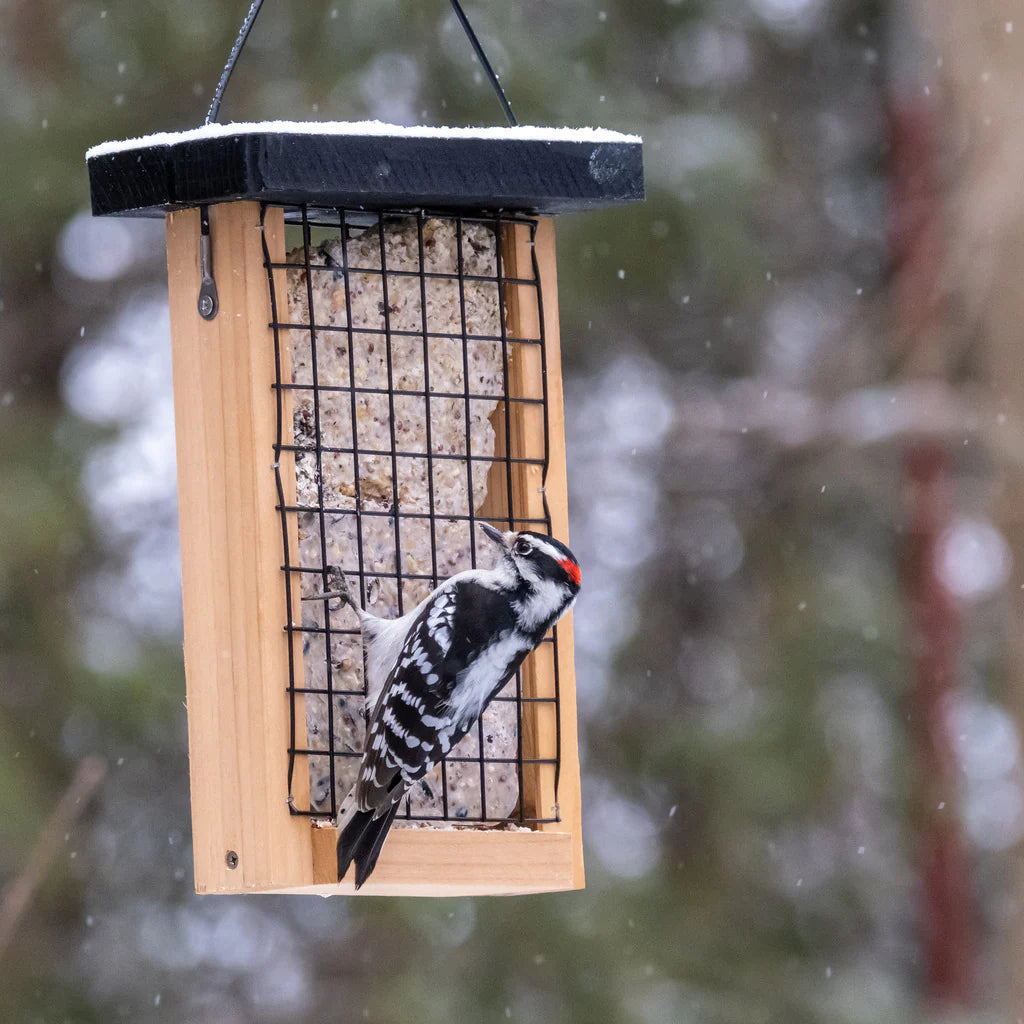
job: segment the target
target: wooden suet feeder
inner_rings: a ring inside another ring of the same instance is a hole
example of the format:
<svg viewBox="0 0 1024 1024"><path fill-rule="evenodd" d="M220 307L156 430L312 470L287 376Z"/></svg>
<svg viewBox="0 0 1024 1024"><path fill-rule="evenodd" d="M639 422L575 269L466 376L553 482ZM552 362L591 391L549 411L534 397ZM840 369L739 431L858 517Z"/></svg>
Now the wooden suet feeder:
<svg viewBox="0 0 1024 1024"><path fill-rule="evenodd" d="M311 597L335 588L339 572L377 615L394 616L414 607L440 580L477 563L477 520L569 538L553 214L598 208L643 198L640 140L599 130L401 128L372 123L275 123L222 125L98 146L87 154L94 214L166 215L177 446L195 883L201 893L284 892L351 893L352 881L337 882L334 818L362 752L364 691L358 622L348 609ZM524 893L583 887L583 867L571 620L564 618L444 763L409 795L364 894L432 895Z"/></svg>

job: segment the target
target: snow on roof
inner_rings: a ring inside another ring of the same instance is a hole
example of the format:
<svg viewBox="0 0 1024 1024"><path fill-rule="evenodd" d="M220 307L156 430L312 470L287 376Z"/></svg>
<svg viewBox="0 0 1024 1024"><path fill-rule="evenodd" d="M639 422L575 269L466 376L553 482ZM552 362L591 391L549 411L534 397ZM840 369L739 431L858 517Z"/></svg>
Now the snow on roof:
<svg viewBox="0 0 1024 1024"><path fill-rule="evenodd" d="M86 154L87 159L127 150L172 145L181 142L235 135L280 133L295 134L411 137L428 138L531 140L551 142L559 141L589 143L640 143L641 137L599 128L558 128L525 126L507 127L459 127L399 126L378 121L338 122L265 121L221 124L216 123L178 132L162 132L127 140L105 142L90 148Z"/></svg>

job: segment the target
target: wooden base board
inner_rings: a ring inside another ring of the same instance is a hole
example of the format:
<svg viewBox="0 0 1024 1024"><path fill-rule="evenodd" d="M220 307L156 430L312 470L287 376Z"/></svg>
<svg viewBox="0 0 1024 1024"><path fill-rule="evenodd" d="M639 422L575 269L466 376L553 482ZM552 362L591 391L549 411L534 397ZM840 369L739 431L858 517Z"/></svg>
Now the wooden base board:
<svg viewBox="0 0 1024 1024"><path fill-rule="evenodd" d="M313 827L314 873L320 884L273 889L217 889L219 893L273 892L278 894L447 897L481 895L518 895L575 889L573 866L573 838L569 833L467 830L397 829L391 831L373 875L357 893L350 877L341 883L329 881L336 864L336 829Z"/></svg>

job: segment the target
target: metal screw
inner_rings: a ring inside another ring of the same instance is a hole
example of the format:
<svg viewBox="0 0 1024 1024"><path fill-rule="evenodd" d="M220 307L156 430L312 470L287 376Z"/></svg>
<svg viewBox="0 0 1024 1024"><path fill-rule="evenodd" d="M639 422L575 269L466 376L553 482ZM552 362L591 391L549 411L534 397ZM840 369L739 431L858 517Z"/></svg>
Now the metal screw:
<svg viewBox="0 0 1024 1024"><path fill-rule="evenodd" d="M214 299L208 294L204 294L200 296L199 305L199 313L205 318L209 318L214 310Z"/></svg>
<svg viewBox="0 0 1024 1024"><path fill-rule="evenodd" d="M238 855L234 850L229 850L226 854L225 860L228 868L233 870L238 867L239 859Z"/></svg>

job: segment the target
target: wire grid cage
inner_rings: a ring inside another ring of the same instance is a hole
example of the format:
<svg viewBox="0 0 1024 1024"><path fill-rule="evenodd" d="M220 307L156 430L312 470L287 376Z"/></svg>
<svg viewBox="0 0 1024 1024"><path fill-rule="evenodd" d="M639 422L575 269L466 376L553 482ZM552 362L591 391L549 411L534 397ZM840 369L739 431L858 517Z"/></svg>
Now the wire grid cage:
<svg viewBox="0 0 1024 1024"><path fill-rule="evenodd" d="M286 260L274 263L264 237L275 351L278 420L275 462L281 521L288 633L302 636L289 650L290 743L288 753L288 801L293 814L332 818L354 780L363 749L368 702L358 622L351 610L314 596L337 588L341 573L365 607L386 619L408 613L438 584L459 570L493 565L493 550L475 528L479 518L505 529L552 532L543 486L550 454L543 304L534 241L538 221L516 216L466 216L424 211L287 207ZM536 825L559 821L557 800L560 748L557 631L552 631L450 755L406 797L400 817L408 821ZM532 723L542 704L555 714L554 749L540 749ZM281 467L284 452L295 454L295 486ZM554 803L536 798L541 788L554 795Z"/></svg>

